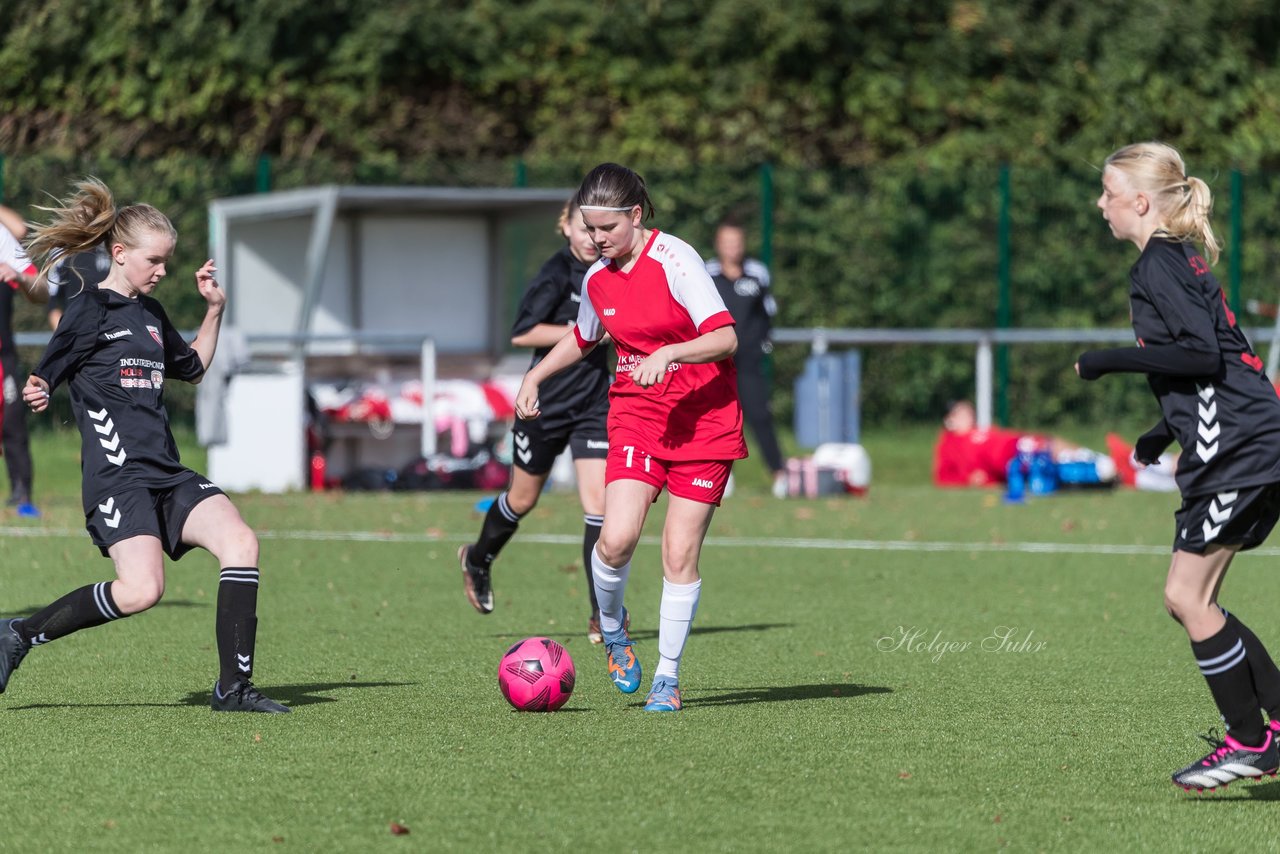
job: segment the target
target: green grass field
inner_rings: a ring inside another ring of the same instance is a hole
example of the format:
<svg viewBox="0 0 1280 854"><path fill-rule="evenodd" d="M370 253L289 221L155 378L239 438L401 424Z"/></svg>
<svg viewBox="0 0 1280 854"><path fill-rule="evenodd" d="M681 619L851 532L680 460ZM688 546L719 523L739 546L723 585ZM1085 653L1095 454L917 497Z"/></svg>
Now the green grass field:
<svg viewBox="0 0 1280 854"><path fill-rule="evenodd" d="M217 568L204 552L171 566L165 601L148 613L34 649L0 700L3 820L0 849L31 851L165 851L234 847L297 851L578 850L796 851L893 850L1209 850L1223 847L1221 828L1267 819L1280 782L1238 783L1218 795L1187 796L1167 776L1207 749L1195 736L1218 721L1182 631L1162 612L1161 593L1176 497L1132 492L1061 495L1010 508L991 492L939 491L926 486L929 430L866 437L877 472L869 498L779 502L749 482L718 512L703 559L704 595L681 672L687 707L675 716L642 713L643 694L620 696L605 678L602 652L585 641L586 598L579 556L581 513L571 495L548 494L504 553L495 571L496 613L481 618L464 601L453 552L478 529L477 494L238 496L237 505L264 538L256 682L295 709L289 716L214 715L206 706L216 670L213 629ZM72 436L39 437L41 521L6 519L0 613L23 613L111 572L81 531ZM578 689L563 711L547 715L513 713L496 689L496 662L510 642L539 633L563 642L578 663ZM1264 638L1280 645L1271 548L1240 558L1222 596ZM628 599L641 662L654 666L660 570L652 536L636 555Z"/></svg>

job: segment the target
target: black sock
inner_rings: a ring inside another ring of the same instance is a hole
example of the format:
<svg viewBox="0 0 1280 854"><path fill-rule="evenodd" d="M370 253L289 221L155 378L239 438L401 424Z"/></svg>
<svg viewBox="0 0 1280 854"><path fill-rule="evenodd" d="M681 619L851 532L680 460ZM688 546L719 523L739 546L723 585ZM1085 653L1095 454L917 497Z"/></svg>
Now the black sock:
<svg viewBox="0 0 1280 854"><path fill-rule="evenodd" d="M500 552L516 531L523 514L518 514L510 508L507 499L507 492L502 492L490 507L487 513L478 539L469 552L468 559L474 567L489 568Z"/></svg>
<svg viewBox="0 0 1280 854"><path fill-rule="evenodd" d="M218 592L215 630L220 664L219 687L225 691L240 680L251 680L257 621L256 609L259 575L258 568L222 568Z"/></svg>
<svg viewBox="0 0 1280 854"><path fill-rule="evenodd" d="M594 615L599 609L594 583L591 557L600 535L603 520L603 516L587 514L584 518L583 559L592 611Z"/></svg>
<svg viewBox="0 0 1280 854"><path fill-rule="evenodd" d="M1257 697L1260 705L1272 720L1280 718L1280 671L1259 638L1233 614L1222 609L1229 625L1233 626L1243 642Z"/></svg>
<svg viewBox="0 0 1280 854"><path fill-rule="evenodd" d="M1255 747L1264 742L1264 728L1244 643L1234 625L1229 622L1218 633L1205 640L1191 642L1193 653L1231 736L1246 746Z"/></svg>
<svg viewBox="0 0 1280 854"><path fill-rule="evenodd" d="M76 631L101 625L128 615L122 614L116 604L111 593L112 582L102 582L77 589L67 594L33 615L22 620L21 631L25 639L35 646L70 634Z"/></svg>

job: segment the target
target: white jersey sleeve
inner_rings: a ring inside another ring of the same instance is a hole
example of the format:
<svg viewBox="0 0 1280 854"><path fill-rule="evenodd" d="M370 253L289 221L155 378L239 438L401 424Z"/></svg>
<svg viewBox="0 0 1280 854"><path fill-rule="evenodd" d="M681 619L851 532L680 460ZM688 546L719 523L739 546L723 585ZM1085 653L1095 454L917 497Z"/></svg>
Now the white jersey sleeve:
<svg viewBox="0 0 1280 854"><path fill-rule="evenodd" d="M34 267L28 255L17 239L6 228L0 227L0 262L6 263L16 271L20 273L25 273Z"/></svg>
<svg viewBox="0 0 1280 854"><path fill-rule="evenodd" d="M754 278L764 288L769 288L771 284L770 275L768 268L765 264L753 258L747 258L743 264L743 268L744 274Z"/></svg>
<svg viewBox="0 0 1280 854"><path fill-rule="evenodd" d="M699 331L706 320L720 313L727 313L726 307L702 259L694 249L682 240L664 232L660 234L651 247L649 255L663 265L672 295L688 312Z"/></svg>
<svg viewBox="0 0 1280 854"><path fill-rule="evenodd" d="M603 269L607 262L601 258L588 269L583 278L578 316L575 325L579 339L583 342L592 343L597 342L605 336L603 326L589 296L588 285L591 279L599 270Z"/></svg>

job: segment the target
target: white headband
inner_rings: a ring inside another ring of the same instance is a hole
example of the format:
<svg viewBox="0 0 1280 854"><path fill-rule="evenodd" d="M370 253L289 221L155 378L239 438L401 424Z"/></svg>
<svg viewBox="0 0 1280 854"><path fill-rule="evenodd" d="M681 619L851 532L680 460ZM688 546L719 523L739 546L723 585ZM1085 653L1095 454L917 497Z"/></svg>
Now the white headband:
<svg viewBox="0 0 1280 854"><path fill-rule="evenodd" d="M613 212L629 212L637 205L631 205L619 207L604 206L598 205L584 205L579 206L579 210L590 211Z"/></svg>

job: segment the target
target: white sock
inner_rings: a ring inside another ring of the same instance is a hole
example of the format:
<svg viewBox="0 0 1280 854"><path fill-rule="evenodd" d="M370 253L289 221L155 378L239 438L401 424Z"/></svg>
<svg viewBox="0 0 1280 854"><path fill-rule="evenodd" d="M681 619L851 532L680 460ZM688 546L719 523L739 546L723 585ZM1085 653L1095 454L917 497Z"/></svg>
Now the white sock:
<svg viewBox="0 0 1280 854"><path fill-rule="evenodd" d="M691 584L684 585L676 584L664 579L661 603L658 644L660 657L655 673L655 678L664 676L678 682L678 670L684 647L689 635L700 597L701 579Z"/></svg>
<svg viewBox="0 0 1280 854"><path fill-rule="evenodd" d="M600 613L600 623L602 632L611 634L620 631L622 627L624 595L630 568L630 561L620 567L610 567L600 559L597 549L593 548L591 558L592 570Z"/></svg>

